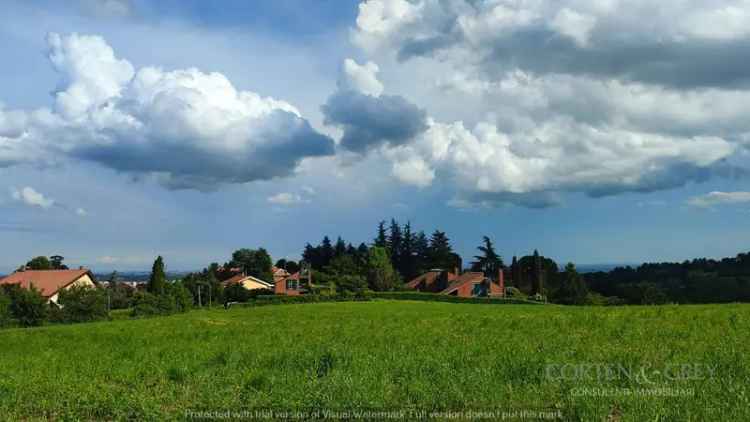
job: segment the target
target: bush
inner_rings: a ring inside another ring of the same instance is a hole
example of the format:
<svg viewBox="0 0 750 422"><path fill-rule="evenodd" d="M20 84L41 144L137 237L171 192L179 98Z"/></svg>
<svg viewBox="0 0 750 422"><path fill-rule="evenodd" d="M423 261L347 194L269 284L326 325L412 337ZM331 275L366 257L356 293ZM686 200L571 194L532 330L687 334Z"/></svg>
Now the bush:
<svg viewBox="0 0 750 422"><path fill-rule="evenodd" d="M259 295L253 300L240 304L242 306L260 306L269 305L292 304L330 302L359 301L370 301L370 295L366 292L361 292L357 294L350 292L345 292L344 294L336 295L301 295L297 296L275 295Z"/></svg>
<svg viewBox="0 0 750 422"><path fill-rule="evenodd" d="M526 295L521 292L517 287L509 286L510 287L506 287L506 295L507 297L518 298L526 298Z"/></svg>
<svg viewBox="0 0 750 422"><path fill-rule="evenodd" d="M161 314L159 301L159 297L150 293L143 291L135 292L133 299L134 306L130 316L136 317L157 315Z"/></svg>
<svg viewBox="0 0 750 422"><path fill-rule="evenodd" d="M133 298L136 291L134 288L122 283L114 283L107 288L107 292L110 296L110 309L126 309L133 306Z"/></svg>
<svg viewBox="0 0 750 422"><path fill-rule="evenodd" d="M61 322L72 323L93 321L106 319L108 318L107 299L104 290L87 286L77 286L60 292L58 300L60 307L60 313L54 317Z"/></svg>
<svg viewBox="0 0 750 422"><path fill-rule="evenodd" d="M13 324L13 319L11 311L11 300L9 296L0 291L0 328L8 327Z"/></svg>
<svg viewBox="0 0 750 422"><path fill-rule="evenodd" d="M166 286L165 293L157 295L143 291L136 292L133 299L134 304L131 316L136 317L160 315L167 315L179 312L187 312L193 305L193 297L189 290L180 283Z"/></svg>
<svg viewBox="0 0 750 422"><path fill-rule="evenodd" d="M250 298L250 290L246 289L242 284L237 283L227 286L224 290L224 298L225 302L247 302Z"/></svg>
<svg viewBox="0 0 750 422"><path fill-rule="evenodd" d="M193 305L193 296L191 292L183 285L180 283L176 283L178 284L171 285L168 290L169 294L173 299L175 306L176 310L180 312L185 312L191 309Z"/></svg>
<svg viewBox="0 0 750 422"><path fill-rule="evenodd" d="M39 326L44 324L49 314L49 306L46 299L41 294L33 285L30 289L21 288L20 286L10 289L10 297L11 301L10 308L12 314L22 326Z"/></svg>

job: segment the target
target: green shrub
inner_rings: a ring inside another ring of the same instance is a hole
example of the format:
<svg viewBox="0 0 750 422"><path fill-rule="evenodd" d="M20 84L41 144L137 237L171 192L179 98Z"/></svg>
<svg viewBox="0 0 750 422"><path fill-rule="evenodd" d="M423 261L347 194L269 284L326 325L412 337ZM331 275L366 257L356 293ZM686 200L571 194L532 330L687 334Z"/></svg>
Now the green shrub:
<svg viewBox="0 0 750 422"><path fill-rule="evenodd" d="M168 290L168 295L172 297L177 311L181 312L185 312L191 309L193 305L193 296L191 292L181 283L176 283L178 284L171 285Z"/></svg>
<svg viewBox="0 0 750 422"><path fill-rule="evenodd" d="M11 312L15 319L23 326L39 326L44 324L47 319L49 312L49 306L45 297L33 286L29 289L21 288L19 285L14 288L9 289L11 302L10 307Z"/></svg>
<svg viewBox="0 0 750 422"><path fill-rule="evenodd" d="M9 296L0 291L0 328L8 327L13 324L13 319L11 311L11 300Z"/></svg>
<svg viewBox="0 0 750 422"><path fill-rule="evenodd" d="M193 304L193 297L189 290L180 283L165 286L164 294L157 295L143 291L136 292L133 299L134 306L130 316L137 317L159 315L167 315L179 312L185 312L192 308Z"/></svg>
<svg viewBox="0 0 750 422"><path fill-rule="evenodd" d="M54 319L60 318L61 322L72 323L94 321L108 319L107 300L104 290L102 289L85 286L79 286L61 291L59 295L58 302L60 306L60 316Z"/></svg>
<svg viewBox="0 0 750 422"><path fill-rule="evenodd" d="M507 297L518 298L526 298L526 295L521 292L517 287L509 286L510 287L506 287L506 295Z"/></svg>
<svg viewBox="0 0 750 422"><path fill-rule="evenodd" d="M169 294L161 294L156 296L157 298L157 305L158 313L162 315L167 315L178 312L178 306L175 297Z"/></svg>
<svg viewBox="0 0 750 422"><path fill-rule="evenodd" d="M336 295L301 295L297 296L275 295L258 295L256 298L245 303L235 304L242 306L261 306L268 305L291 304L330 302L365 301L370 301L370 296L365 292L356 293L348 292Z"/></svg>
<svg viewBox="0 0 750 422"><path fill-rule="evenodd" d="M110 297L110 309L126 309L133 306L133 298L136 292L134 288L122 283L114 283L107 288L106 293L108 293Z"/></svg>
<svg viewBox="0 0 750 422"><path fill-rule="evenodd" d="M143 291L135 292L133 299L134 306L130 316L136 317L157 315L160 314L159 297L150 293Z"/></svg>
<svg viewBox="0 0 750 422"><path fill-rule="evenodd" d="M250 298L250 290L246 289L242 284L237 283L227 286L224 290L224 296L225 302L247 302Z"/></svg>

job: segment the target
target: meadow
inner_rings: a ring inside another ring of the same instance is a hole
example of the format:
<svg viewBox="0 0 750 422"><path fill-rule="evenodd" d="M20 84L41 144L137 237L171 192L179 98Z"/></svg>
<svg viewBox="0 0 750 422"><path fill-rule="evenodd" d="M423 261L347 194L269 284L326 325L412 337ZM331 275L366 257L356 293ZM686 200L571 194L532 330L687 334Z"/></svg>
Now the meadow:
<svg viewBox="0 0 750 422"><path fill-rule="evenodd" d="M184 419L201 413L266 409L310 411L358 409L447 411L458 410L552 411L566 420L750 420L750 304L629 307L577 307L518 305L506 306L378 300L370 302L324 303L202 310L166 317L0 331L0 420ZM631 376L611 368L636 368L643 377Z"/></svg>

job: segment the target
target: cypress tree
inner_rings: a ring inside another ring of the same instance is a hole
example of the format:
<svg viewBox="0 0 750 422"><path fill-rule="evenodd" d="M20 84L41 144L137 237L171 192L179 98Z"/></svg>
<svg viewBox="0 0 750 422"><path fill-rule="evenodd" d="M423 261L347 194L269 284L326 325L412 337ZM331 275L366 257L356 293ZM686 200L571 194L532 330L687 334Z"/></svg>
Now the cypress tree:
<svg viewBox="0 0 750 422"><path fill-rule="evenodd" d="M511 269L511 282L510 284L515 287L518 287L520 284L520 278L518 261L516 256L514 255L512 260Z"/></svg>
<svg viewBox="0 0 750 422"><path fill-rule="evenodd" d="M533 279L532 281L533 285L532 290L532 294L542 294L543 288L542 265L540 256L537 250L535 248L533 258Z"/></svg>
<svg viewBox="0 0 750 422"><path fill-rule="evenodd" d="M163 294L165 290L166 282L166 275L165 275L163 258L160 256L158 256L153 265L152 270L147 287L147 290L151 293L159 295Z"/></svg>

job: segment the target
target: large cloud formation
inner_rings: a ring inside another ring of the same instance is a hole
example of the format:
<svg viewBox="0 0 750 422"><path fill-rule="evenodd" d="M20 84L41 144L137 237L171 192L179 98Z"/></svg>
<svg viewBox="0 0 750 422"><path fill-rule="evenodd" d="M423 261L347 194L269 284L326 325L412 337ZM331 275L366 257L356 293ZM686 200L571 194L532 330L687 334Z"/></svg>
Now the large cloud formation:
<svg viewBox="0 0 750 422"><path fill-rule="evenodd" d="M556 2L496 0L475 1L463 0L369 0L361 4L352 38L369 60L378 62L381 73L409 80L398 84L405 98L422 99L431 117L426 118L426 128L407 139L380 143L380 152L392 160L394 175L403 182L421 186L450 181L463 199L478 202L514 202L531 206L543 206L559 192L573 191L598 196L630 191L643 192L672 188L722 175L738 174L734 169L750 140L750 121L745 114L750 102L750 69L746 66L750 52L750 5L743 2L675 2L561 0Z"/></svg>
<svg viewBox="0 0 750 422"><path fill-rule="evenodd" d="M342 74L338 82L338 89L322 107L325 118L325 123L342 127L344 131L340 145L349 151L362 152L384 144L397 145L405 143L426 130L426 112L400 96L382 95L383 85L377 78L378 66L371 62L361 66L351 59L347 59L344 63Z"/></svg>
<svg viewBox="0 0 750 422"><path fill-rule="evenodd" d="M43 108L32 112L0 110L0 167L22 162L51 160L55 157L71 157L93 161L117 170L137 175L153 176L167 187L177 189L189 188L209 190L225 183L241 183L291 175L303 158L333 154L333 140L315 131L291 104L246 91L238 91L225 76L219 73L204 73L196 69L167 71L154 67L146 67L136 70L128 61L117 58L109 45L99 36L49 34L49 59L62 78L52 109Z"/></svg>

